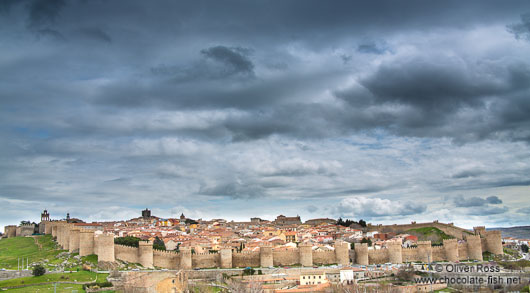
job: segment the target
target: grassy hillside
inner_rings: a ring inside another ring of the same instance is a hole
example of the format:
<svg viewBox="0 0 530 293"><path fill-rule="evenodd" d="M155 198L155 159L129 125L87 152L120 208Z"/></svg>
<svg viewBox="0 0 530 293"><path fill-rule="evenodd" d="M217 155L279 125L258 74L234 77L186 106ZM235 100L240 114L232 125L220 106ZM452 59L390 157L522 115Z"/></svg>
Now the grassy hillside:
<svg viewBox="0 0 530 293"><path fill-rule="evenodd" d="M86 271L79 271L81 272L67 273L59 273L47 274L37 277L33 276L0 281L0 288L7 287L23 285L44 283L49 282L93 282L97 280L106 280L108 274L99 274L94 272Z"/></svg>
<svg viewBox="0 0 530 293"><path fill-rule="evenodd" d="M419 241L431 241L432 244L441 244L443 241L443 239L451 239L455 237L453 237L444 233L444 232L437 228L433 227L425 227L421 228L411 229L404 232L404 233L412 235L417 236Z"/></svg>
<svg viewBox="0 0 530 293"><path fill-rule="evenodd" d="M11 269L17 269L17 258L24 258L24 264L29 258L30 268L32 263L40 263L49 270L54 270L60 267L69 270L76 270L82 268L82 263L93 265L97 264L97 256L93 255L76 259L76 254L70 254L65 250L59 250L51 235L42 235L44 236L24 237L17 237L4 239L0 240L0 268Z"/></svg>
<svg viewBox="0 0 530 293"><path fill-rule="evenodd" d="M30 263L33 262L42 261L46 259L51 260L55 259L58 254L65 251L63 250L56 250L56 245L52 240L51 235L44 235L46 236L26 237L21 237L9 238L0 240L0 268L11 269L17 269L17 258L24 258L24 262L28 257Z"/></svg>

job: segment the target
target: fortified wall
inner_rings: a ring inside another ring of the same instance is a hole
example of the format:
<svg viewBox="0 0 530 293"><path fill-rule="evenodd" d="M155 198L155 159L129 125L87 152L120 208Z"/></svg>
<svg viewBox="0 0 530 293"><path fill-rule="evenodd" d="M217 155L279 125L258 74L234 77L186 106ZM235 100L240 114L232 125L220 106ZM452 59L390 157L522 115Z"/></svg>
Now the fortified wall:
<svg viewBox="0 0 530 293"><path fill-rule="evenodd" d="M421 223L417 223L414 221L409 224L378 225L367 224L368 231L376 231L384 233L390 232L401 233L411 229L415 229L429 227L434 227L439 229L446 234L461 240L464 239L468 235L475 234L471 231L456 226L452 223L441 223L436 220L432 222Z"/></svg>
<svg viewBox="0 0 530 293"><path fill-rule="evenodd" d="M129 262L138 263L147 268L157 267L171 269L258 267L285 266L299 265L304 266L335 264L348 265L352 263L364 265L372 264L413 262L448 261L454 262L468 259L481 260L483 251L488 251L494 254L502 254L502 245L500 231L486 231L479 228L475 234L466 234L465 241L454 239L445 239L442 246L432 246L430 241L419 241L416 248L403 248L400 242L387 242L387 247L382 249L369 249L366 243L355 243L354 250L350 255L350 244L340 240L336 241L333 250L319 251L313 251L312 246L308 244L300 244L298 248L287 250L275 250L269 245L261 246L259 252L234 252L229 248L224 248L214 253L192 253L189 248L182 248L179 252L154 250L151 242L141 240L138 247L132 247L114 244L114 234L95 234L93 230L78 229L72 224L64 222L57 221L45 223L51 226L44 230L51 233L61 248L74 252L79 252L80 257L93 254L98 255L98 261L107 262L112 262L116 259Z"/></svg>

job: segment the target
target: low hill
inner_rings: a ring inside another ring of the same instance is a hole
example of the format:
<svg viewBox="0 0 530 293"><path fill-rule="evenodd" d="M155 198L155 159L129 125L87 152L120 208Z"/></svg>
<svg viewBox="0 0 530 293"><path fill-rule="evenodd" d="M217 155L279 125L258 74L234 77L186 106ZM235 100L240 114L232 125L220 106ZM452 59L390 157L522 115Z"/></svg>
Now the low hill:
<svg viewBox="0 0 530 293"><path fill-rule="evenodd" d="M511 237L521 239L530 239L530 226L515 226L517 227L499 228L491 228L486 230L500 230L502 234L502 237Z"/></svg>
<svg viewBox="0 0 530 293"><path fill-rule="evenodd" d="M93 255L82 257L75 253L71 255L68 251L58 249L57 245L52 239L52 235L43 235L39 236L7 238L0 240L0 269L5 269L16 270L20 261L24 260L24 268L29 260L29 268L36 264L42 264L47 270L80 269L84 265L95 267L97 263L97 256Z"/></svg>
<svg viewBox="0 0 530 293"><path fill-rule="evenodd" d="M421 227L423 228L410 229L405 231L404 233L412 235L417 236L419 241L431 241L432 244L439 244L443 243L443 239L450 239L455 238L449 235L448 235L439 229L435 227Z"/></svg>

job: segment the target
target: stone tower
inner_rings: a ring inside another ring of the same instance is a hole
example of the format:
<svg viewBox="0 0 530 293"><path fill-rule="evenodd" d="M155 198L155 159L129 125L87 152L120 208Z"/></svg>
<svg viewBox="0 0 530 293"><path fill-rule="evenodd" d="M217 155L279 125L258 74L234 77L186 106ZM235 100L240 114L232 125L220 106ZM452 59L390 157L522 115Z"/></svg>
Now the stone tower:
<svg viewBox="0 0 530 293"><path fill-rule="evenodd" d="M369 264L368 251L368 247L367 243L356 243L354 247L356 259L356 263L362 265L367 265Z"/></svg>
<svg viewBox="0 0 530 293"><path fill-rule="evenodd" d="M433 261L432 254L432 250L431 241L418 241L417 244L418 249L417 250L418 256L418 260L422 262L431 262Z"/></svg>
<svg viewBox="0 0 530 293"><path fill-rule="evenodd" d="M142 218L147 219L145 218L150 218L151 216L151 212L150 210L146 208L146 209L142 211Z"/></svg>
<svg viewBox="0 0 530 293"><path fill-rule="evenodd" d="M180 269L188 270L192 269L192 255L191 250L189 247L185 247L180 249Z"/></svg>
<svg viewBox="0 0 530 293"><path fill-rule="evenodd" d="M349 243L339 240L337 240L334 246L335 250L335 254L336 260L338 265L346 266L350 264L349 257Z"/></svg>
<svg viewBox="0 0 530 293"><path fill-rule="evenodd" d="M9 238L16 237L16 228L18 228L14 225L7 225L9 226L5 226L5 231L4 229L5 235Z"/></svg>
<svg viewBox="0 0 530 293"><path fill-rule="evenodd" d="M79 252L80 240L80 231L79 229L74 227L70 231L69 248L69 252L72 253L77 253Z"/></svg>
<svg viewBox="0 0 530 293"><path fill-rule="evenodd" d="M64 249L64 242L65 228L65 224L64 222L60 222L59 224L58 222L57 238L57 242L62 249Z"/></svg>
<svg viewBox="0 0 530 293"><path fill-rule="evenodd" d="M95 237L95 241L97 242L97 248L98 262L114 262L115 260L114 249L114 235L112 234L101 234Z"/></svg>
<svg viewBox="0 0 530 293"><path fill-rule="evenodd" d="M67 222L64 226L63 233L63 249L68 250L69 250L69 243L70 235L71 225L68 223Z"/></svg>
<svg viewBox="0 0 530 293"><path fill-rule="evenodd" d="M503 250L502 241L501 231L487 231L485 235L486 239L486 250L496 255L501 255L503 254Z"/></svg>
<svg viewBox="0 0 530 293"><path fill-rule="evenodd" d="M486 231L485 226L476 226L478 227L473 227L473 228L475 235L480 235L482 236L486 234Z"/></svg>
<svg viewBox="0 0 530 293"><path fill-rule="evenodd" d="M140 241L139 244L138 254L139 262L143 267L148 268L153 268L153 242L151 241Z"/></svg>
<svg viewBox="0 0 530 293"><path fill-rule="evenodd" d="M57 236L57 231L58 223L56 222L51 222L51 233L53 238L56 238Z"/></svg>
<svg viewBox="0 0 530 293"><path fill-rule="evenodd" d="M94 232L89 230L81 230L80 232L80 236L79 255L81 256L85 256L94 254Z"/></svg>
<svg viewBox="0 0 530 293"><path fill-rule="evenodd" d="M300 264L303 266L308 267L313 266L312 246L311 244L307 243L300 243L298 249L299 247L299 254Z"/></svg>
<svg viewBox="0 0 530 293"><path fill-rule="evenodd" d="M227 247L220 249L220 264L221 268L232 268L232 249L228 247Z"/></svg>
<svg viewBox="0 0 530 293"><path fill-rule="evenodd" d="M402 259L402 248L401 241L390 241L392 242L387 242L387 246L389 259L389 262L393 264L400 264L403 262Z"/></svg>
<svg viewBox="0 0 530 293"><path fill-rule="evenodd" d="M264 243L260 248L260 266L263 267L269 267L273 266L273 257L272 248L271 244L267 243Z"/></svg>
<svg viewBox="0 0 530 293"><path fill-rule="evenodd" d="M48 221L50 221L50 217L48 212L46 209L42 212L44 213L41 213L41 222Z"/></svg>
<svg viewBox="0 0 530 293"><path fill-rule="evenodd" d="M44 234L48 235L51 234L52 234L52 229L53 225L51 221L44 221L46 222L41 222L41 224L44 224Z"/></svg>
<svg viewBox="0 0 530 293"><path fill-rule="evenodd" d="M443 242L443 246L446 257L447 260L451 262L459 262L458 245L457 239L444 239Z"/></svg>
<svg viewBox="0 0 530 293"><path fill-rule="evenodd" d="M467 244L468 258L470 259L482 261L483 260L482 253L482 248L480 235L468 235L466 238Z"/></svg>

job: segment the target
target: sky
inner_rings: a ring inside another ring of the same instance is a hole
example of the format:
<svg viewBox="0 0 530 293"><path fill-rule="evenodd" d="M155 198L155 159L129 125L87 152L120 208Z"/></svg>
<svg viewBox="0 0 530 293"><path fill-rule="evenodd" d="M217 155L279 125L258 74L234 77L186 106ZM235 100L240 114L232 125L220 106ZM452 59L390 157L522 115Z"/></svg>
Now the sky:
<svg viewBox="0 0 530 293"><path fill-rule="evenodd" d="M143 208L150 208L155 216L211 219L246 220L254 216L271 220L280 214L308 219L324 217L345 218L387 224L438 220L469 228L480 224L490 227L529 225L530 192L530 2L524 0L504 1L210 1L0 0L0 225L16 224L23 220L40 221L40 212L46 208L55 220L69 215L89 221L128 219L139 216Z"/></svg>

